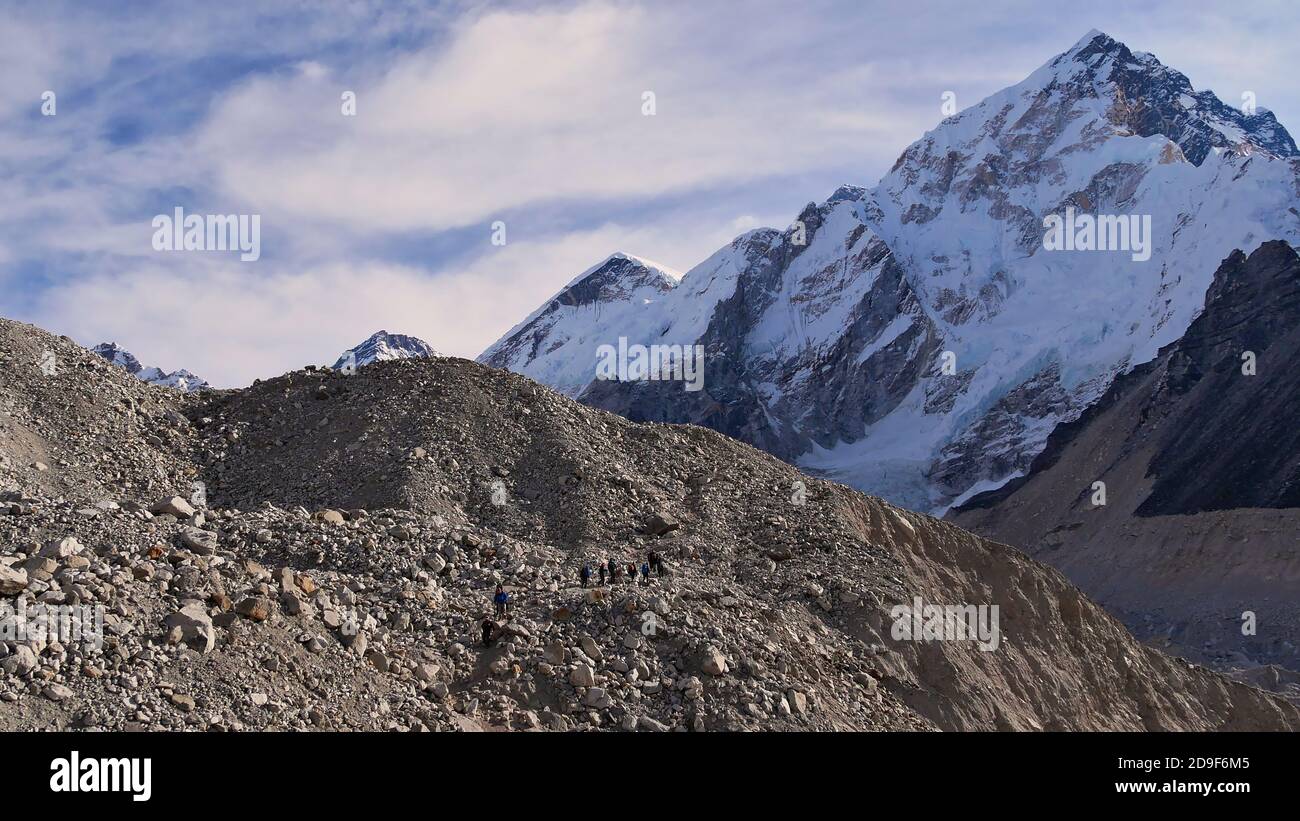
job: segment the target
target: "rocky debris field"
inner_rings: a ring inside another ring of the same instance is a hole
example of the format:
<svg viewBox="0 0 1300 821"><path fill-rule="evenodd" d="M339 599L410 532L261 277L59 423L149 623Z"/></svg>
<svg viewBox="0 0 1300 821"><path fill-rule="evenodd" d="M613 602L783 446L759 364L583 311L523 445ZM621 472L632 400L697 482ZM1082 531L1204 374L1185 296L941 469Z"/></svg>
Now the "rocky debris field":
<svg viewBox="0 0 1300 821"><path fill-rule="evenodd" d="M527 379L462 360L435 358L375 363L351 375L309 368L239 390L185 394L141 383L70 342L17 322L0 325L0 729L263 729L528 730L1294 729L1300 713L1284 701L1145 647L1053 570L952 526L808 476L752 448L700 427L634 424L578 404ZM991 653L963 641L894 640L890 610L917 597L938 604L997 604L1001 611L1001 643ZM37 604L103 606L103 644L7 636L3 619ZM662 575L598 585L597 563L641 564L652 550L665 559ZM497 618L491 601L498 584L509 594L508 613ZM47 350L59 361L54 375L37 366ZM594 570L590 587L578 581L584 561Z"/></svg>

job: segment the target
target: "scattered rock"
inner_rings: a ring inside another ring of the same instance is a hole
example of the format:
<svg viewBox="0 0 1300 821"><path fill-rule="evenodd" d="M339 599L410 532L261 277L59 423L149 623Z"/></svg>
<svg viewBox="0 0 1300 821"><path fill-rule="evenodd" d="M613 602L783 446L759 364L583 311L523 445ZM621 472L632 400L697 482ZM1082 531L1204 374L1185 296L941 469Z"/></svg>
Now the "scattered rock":
<svg viewBox="0 0 1300 821"><path fill-rule="evenodd" d="M56 683L46 686L42 691L42 695L51 701L60 702L64 701L73 697L74 693L71 689L61 684Z"/></svg>

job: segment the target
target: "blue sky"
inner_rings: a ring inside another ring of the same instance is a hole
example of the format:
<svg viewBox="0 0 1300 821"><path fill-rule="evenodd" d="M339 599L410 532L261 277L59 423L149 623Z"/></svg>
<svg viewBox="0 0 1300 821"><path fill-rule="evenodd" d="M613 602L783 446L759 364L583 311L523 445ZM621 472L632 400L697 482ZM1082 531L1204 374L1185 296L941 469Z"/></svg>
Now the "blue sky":
<svg viewBox="0 0 1300 821"><path fill-rule="evenodd" d="M942 94L952 90L961 109L1025 76L1094 27L1155 56L1235 106L1247 90L1291 129L1300 129L1300 89L1293 83L1300 18L1291 4L1126 3L656 2L238 3L18 4L0 20L0 305L0 314L40 325L86 344L115 340L149 364L188 368L223 387L332 359L378 328L420 336L445 353L472 357L575 275L615 250L636 254L684 271L746 229L790 223L805 202L824 199L842 181L870 186L911 142L939 122ZM234 253L154 251L151 220L180 206L188 212L260 214L262 258L242 263ZM340 113L342 91L356 92L357 116ZM41 94L56 93L56 116L41 116ZM493 246L491 224L505 221L507 243ZM655 92L655 116L642 116L643 92Z"/></svg>

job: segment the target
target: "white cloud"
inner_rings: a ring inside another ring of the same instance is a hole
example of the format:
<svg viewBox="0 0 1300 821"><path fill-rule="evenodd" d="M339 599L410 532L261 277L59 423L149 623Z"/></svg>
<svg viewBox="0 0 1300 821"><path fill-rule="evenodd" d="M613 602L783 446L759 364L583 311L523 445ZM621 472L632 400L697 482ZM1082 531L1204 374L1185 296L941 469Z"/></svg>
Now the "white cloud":
<svg viewBox="0 0 1300 821"><path fill-rule="evenodd" d="M444 48L402 56L384 72L363 82L317 71L262 77L229 93L213 113L202 134L199 154L214 166L219 183L257 208L302 218L333 221L353 231L439 229L490 221L503 212L557 201L644 198L839 165L862 152L888 119L843 115L859 91L828 74L783 77L778 67L740 71L720 55L692 50L689 38L676 49L665 48L679 33L672 21L631 6L593 3L560 10L491 13L461 25ZM357 92L357 117L342 116L338 96L345 89ZM642 93L655 93L657 114L642 116ZM886 151L895 154L903 142L896 137Z"/></svg>

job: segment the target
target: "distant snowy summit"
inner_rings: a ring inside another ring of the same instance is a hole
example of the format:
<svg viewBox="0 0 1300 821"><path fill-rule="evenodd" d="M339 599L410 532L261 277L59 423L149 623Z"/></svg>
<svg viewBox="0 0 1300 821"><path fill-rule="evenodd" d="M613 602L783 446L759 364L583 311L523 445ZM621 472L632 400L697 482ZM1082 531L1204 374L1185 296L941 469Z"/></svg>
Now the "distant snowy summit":
<svg viewBox="0 0 1300 821"><path fill-rule="evenodd" d="M209 388L210 384L186 369L179 369L168 373L157 367L144 367L134 355L112 342L106 342L91 348L92 352L123 368L129 373L151 384L173 388L188 392Z"/></svg>
<svg viewBox="0 0 1300 821"><path fill-rule="evenodd" d="M333 370L342 370L350 365L356 367L379 361L436 356L439 354L430 345L417 337L400 334L391 334L384 330L380 330L361 343L342 353L332 366Z"/></svg>

